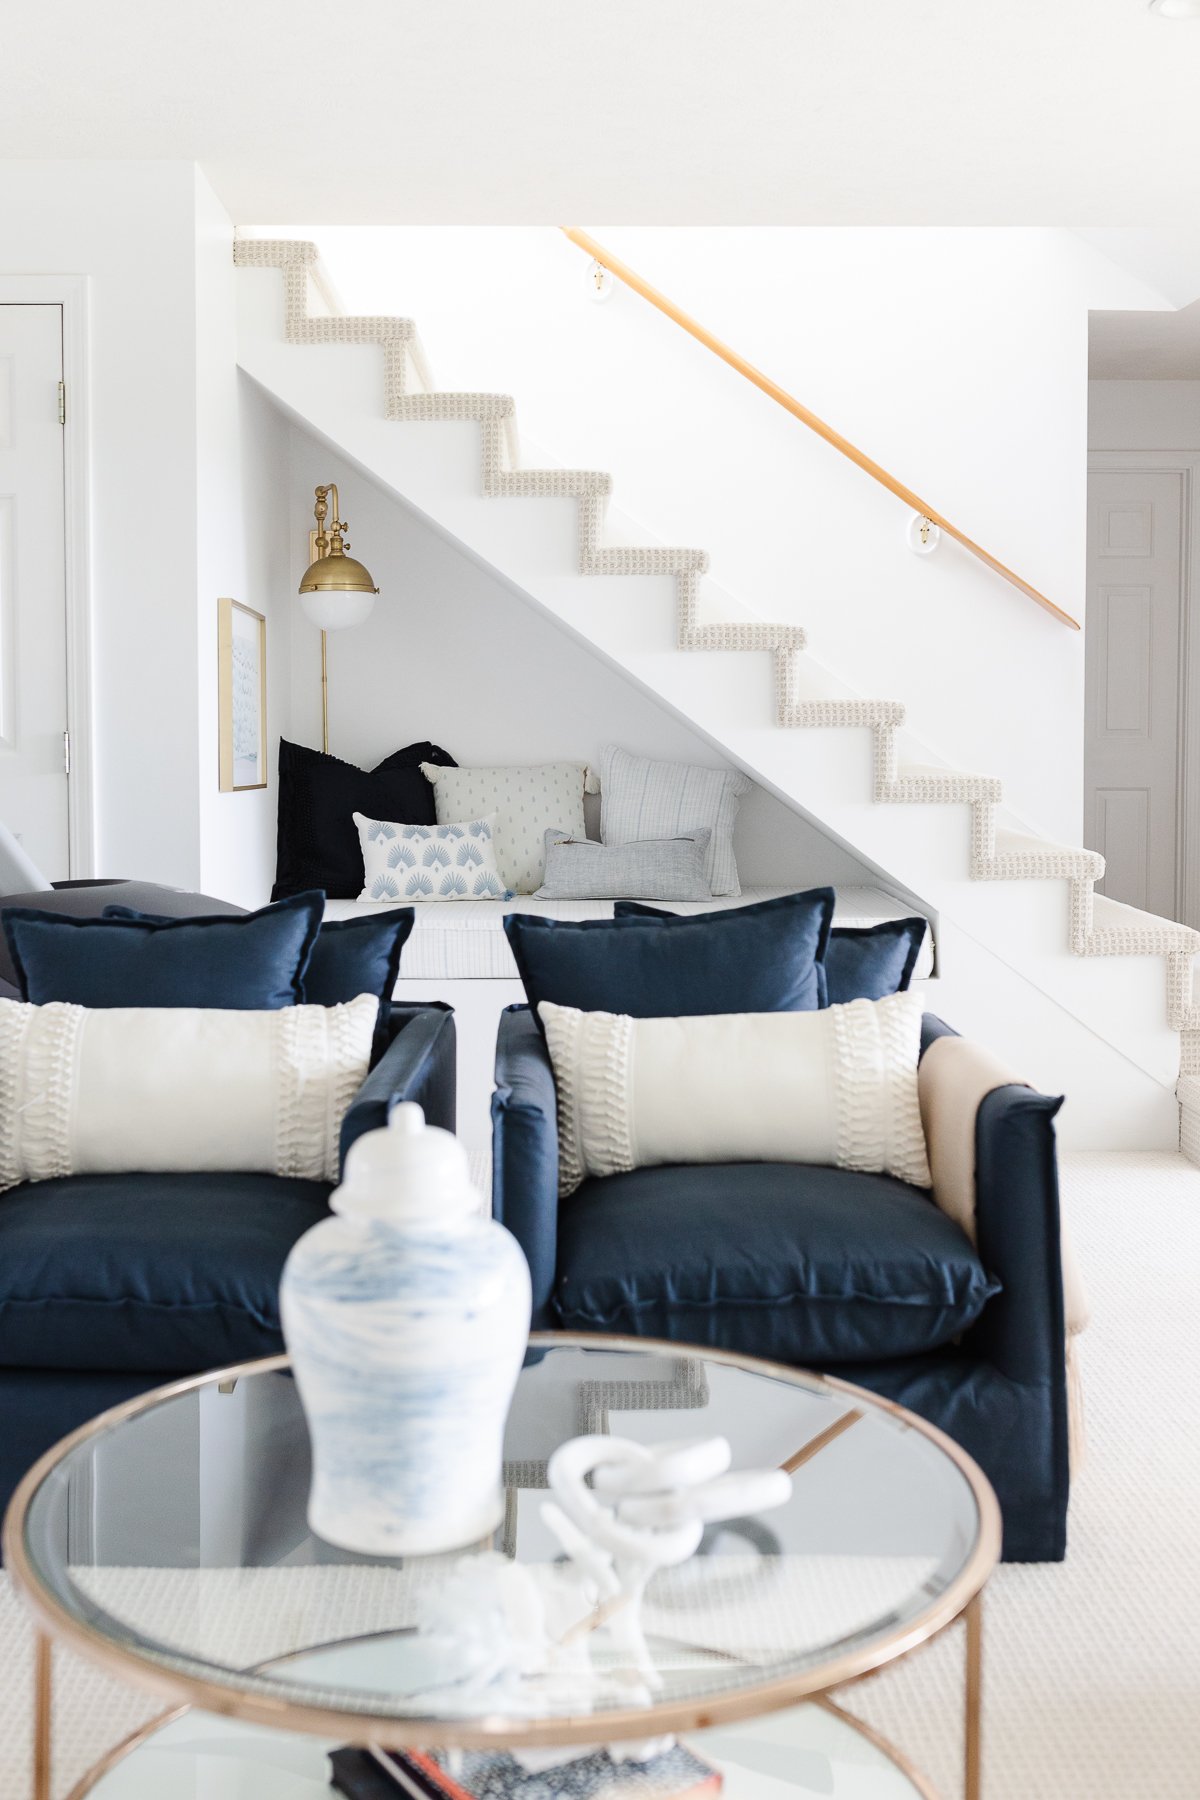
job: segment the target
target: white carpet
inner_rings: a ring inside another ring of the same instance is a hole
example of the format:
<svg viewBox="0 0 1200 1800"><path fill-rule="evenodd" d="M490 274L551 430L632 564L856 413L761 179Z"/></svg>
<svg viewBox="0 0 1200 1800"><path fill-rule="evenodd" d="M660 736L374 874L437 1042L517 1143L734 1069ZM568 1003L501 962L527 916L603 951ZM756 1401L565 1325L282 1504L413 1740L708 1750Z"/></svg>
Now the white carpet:
<svg viewBox="0 0 1200 1800"><path fill-rule="evenodd" d="M1093 1323L1082 1344L1091 1453L1075 1486L1068 1561L1060 1567L1002 1567L988 1589L985 1678L985 1800L1200 1800L1200 1335L1196 1323L1195 1280L1200 1264L1200 1169L1173 1155L1106 1154L1065 1158L1066 1201L1092 1301ZM957 1629L934 1646L844 1695L843 1700L903 1746L950 1800L960 1792L961 1646ZM58 1794L120 1736L154 1711L153 1705L60 1655L56 1736ZM19 1606L5 1584L0 1595L0 1800L26 1800L30 1684L28 1633Z"/></svg>

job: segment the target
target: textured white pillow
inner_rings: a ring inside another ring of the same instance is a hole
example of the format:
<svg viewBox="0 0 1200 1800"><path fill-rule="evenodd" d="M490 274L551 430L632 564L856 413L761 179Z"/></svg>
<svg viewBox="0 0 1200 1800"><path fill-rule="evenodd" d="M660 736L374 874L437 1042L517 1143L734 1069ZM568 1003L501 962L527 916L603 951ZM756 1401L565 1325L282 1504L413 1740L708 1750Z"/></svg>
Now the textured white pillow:
<svg viewBox="0 0 1200 1800"><path fill-rule="evenodd" d="M794 1162L885 1173L924 1188L931 1184L918 1098L917 1073L923 1004L920 994L902 993L877 1001L861 999L817 1011L638 1019L539 1003L557 1086L560 1195L569 1195L587 1178L669 1163Z"/></svg>
<svg viewBox="0 0 1200 1800"><path fill-rule="evenodd" d="M237 1170L329 1181L337 1179L340 1130L345 1112L367 1074L378 1010L377 997L366 995L335 1007L299 1006L261 1012L214 1009L88 1009L62 1002L43 1006L0 1000L0 1188L79 1173Z"/></svg>
<svg viewBox="0 0 1200 1800"><path fill-rule="evenodd" d="M358 900L403 903L512 898L497 870L494 840L494 816L429 826L374 820L356 812L352 816L358 829L364 866L364 886Z"/></svg>
<svg viewBox="0 0 1200 1800"><path fill-rule="evenodd" d="M529 766L461 768L422 763L421 770L434 787L438 823L486 815L494 815L497 868L505 885L518 893L533 893L544 881L545 831L552 828L570 837L586 838L583 795L598 790L584 763L564 762Z"/></svg>
<svg viewBox="0 0 1200 1800"><path fill-rule="evenodd" d="M741 797L753 784L739 772L636 757L612 744L604 749L601 760L601 841L606 845L624 845L633 841L672 839L706 827L712 832L705 863L705 875L714 896L738 896L741 891L731 838Z"/></svg>

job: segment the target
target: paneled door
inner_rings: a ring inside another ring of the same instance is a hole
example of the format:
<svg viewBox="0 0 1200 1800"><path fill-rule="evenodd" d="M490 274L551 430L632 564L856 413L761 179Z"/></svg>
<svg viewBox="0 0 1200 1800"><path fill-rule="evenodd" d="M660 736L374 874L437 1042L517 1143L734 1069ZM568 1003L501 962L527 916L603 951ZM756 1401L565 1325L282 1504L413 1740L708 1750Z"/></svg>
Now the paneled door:
<svg viewBox="0 0 1200 1800"><path fill-rule="evenodd" d="M50 881L69 876L64 475L63 431L59 416L62 369L62 306L47 304L0 304L0 817Z"/></svg>
<svg viewBox="0 0 1200 1800"><path fill-rule="evenodd" d="M1179 917L1180 715L1183 603L1183 475L1171 470L1132 469L1090 472L1086 668L1085 827L1086 845L1106 856L1106 876L1099 890L1115 899L1168 918Z"/></svg>

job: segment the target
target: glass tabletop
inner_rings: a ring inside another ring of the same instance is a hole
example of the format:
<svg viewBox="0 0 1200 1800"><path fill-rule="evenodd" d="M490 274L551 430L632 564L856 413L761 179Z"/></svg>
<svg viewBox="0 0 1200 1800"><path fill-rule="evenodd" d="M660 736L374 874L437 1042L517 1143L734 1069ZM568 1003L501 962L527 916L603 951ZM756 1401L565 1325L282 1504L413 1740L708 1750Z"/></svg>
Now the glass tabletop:
<svg viewBox="0 0 1200 1800"><path fill-rule="evenodd" d="M311 1534L306 1522L310 1440L285 1358L179 1384L86 1429L17 1500L10 1526L15 1575L54 1634L167 1695L265 1723L345 1730L346 1735L400 1743L567 1743L616 1739L752 1716L836 1685L913 1647L959 1614L985 1581L999 1551L995 1496L971 1461L923 1422L847 1385L718 1353L547 1335L533 1340L507 1423L504 1454L505 1520L491 1540L452 1555L379 1559L338 1550ZM793 1472L792 1499L773 1511L708 1527L696 1556L651 1578L642 1615L658 1687L640 1698L600 1617L586 1633L589 1663L606 1677L582 1708L577 1687L536 1681L498 1704L462 1674L496 1625L494 1575L503 1558L548 1573L562 1555L541 1514L549 1456L568 1437L605 1433L647 1443L720 1434L732 1444L734 1469L785 1466ZM445 1598L453 1591L460 1626L446 1635ZM444 1627L434 1640L424 1625L441 1603Z"/></svg>

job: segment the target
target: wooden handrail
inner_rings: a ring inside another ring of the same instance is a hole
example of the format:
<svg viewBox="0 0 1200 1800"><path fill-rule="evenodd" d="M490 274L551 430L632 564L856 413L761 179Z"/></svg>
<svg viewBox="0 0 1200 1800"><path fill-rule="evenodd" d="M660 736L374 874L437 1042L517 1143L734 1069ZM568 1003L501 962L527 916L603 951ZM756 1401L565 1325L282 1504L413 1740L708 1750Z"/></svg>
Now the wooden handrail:
<svg viewBox="0 0 1200 1800"><path fill-rule="evenodd" d="M706 329L621 260L581 229L562 227L564 234L591 258L632 289L913 510L932 523L1055 618L1075 631L1081 629L1077 620L981 546L913 491L720 339Z"/></svg>

